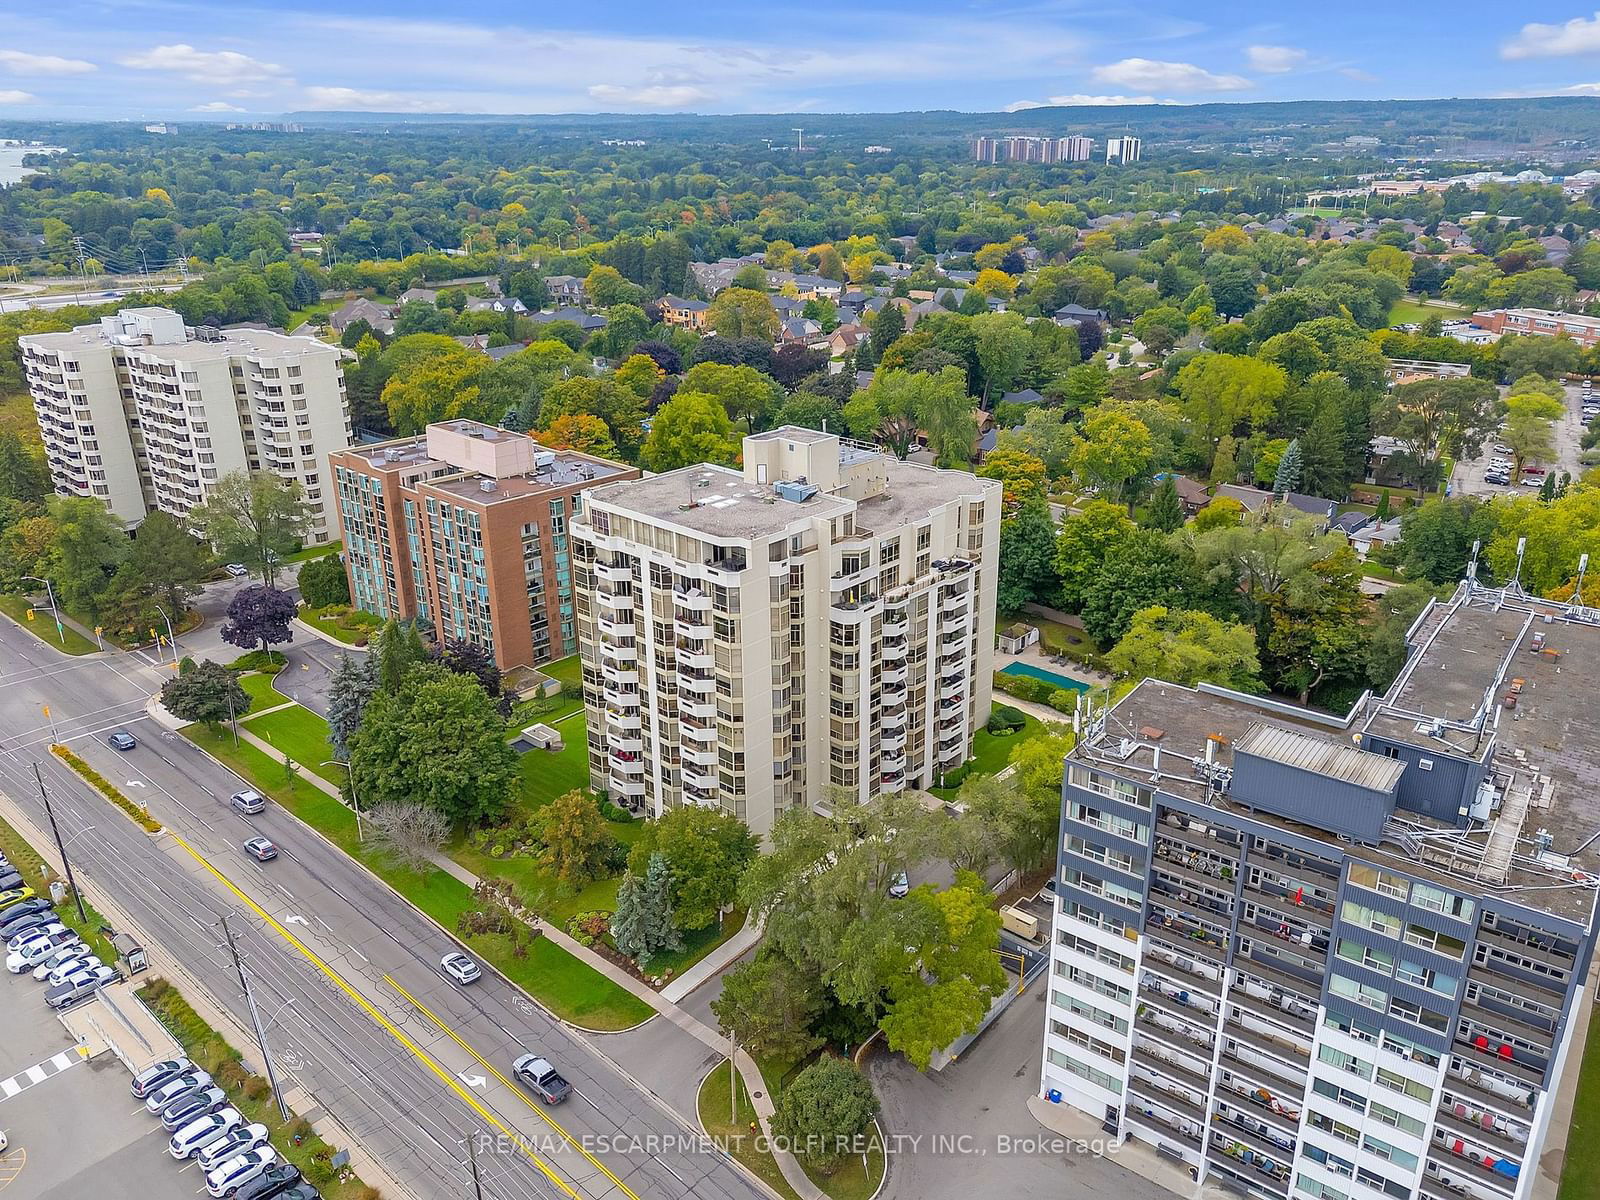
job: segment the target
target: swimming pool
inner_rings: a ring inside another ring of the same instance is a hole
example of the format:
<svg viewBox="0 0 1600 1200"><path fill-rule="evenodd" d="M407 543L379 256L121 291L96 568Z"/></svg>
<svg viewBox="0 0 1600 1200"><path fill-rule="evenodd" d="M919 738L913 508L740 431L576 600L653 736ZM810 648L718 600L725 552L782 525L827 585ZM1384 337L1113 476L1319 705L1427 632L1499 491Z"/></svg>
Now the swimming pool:
<svg viewBox="0 0 1600 1200"><path fill-rule="evenodd" d="M1037 667L1031 664L1018 662L1010 664L999 671L1000 674L1026 677L1043 681L1061 689L1083 692L1091 691L1093 685Z"/></svg>

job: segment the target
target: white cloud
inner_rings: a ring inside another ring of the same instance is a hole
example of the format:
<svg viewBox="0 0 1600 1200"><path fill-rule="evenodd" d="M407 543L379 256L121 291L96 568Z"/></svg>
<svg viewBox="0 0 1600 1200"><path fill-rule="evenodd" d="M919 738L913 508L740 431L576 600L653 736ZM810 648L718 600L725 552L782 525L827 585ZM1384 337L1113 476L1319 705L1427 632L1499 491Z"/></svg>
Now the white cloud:
<svg viewBox="0 0 1600 1200"><path fill-rule="evenodd" d="M220 113L224 112L239 113L248 111L242 107L222 101L213 101L192 107L189 111L199 113Z"/></svg>
<svg viewBox="0 0 1600 1200"><path fill-rule="evenodd" d="M381 90L368 90L337 86L310 86L305 89L305 101L312 109L347 111L387 111L430 112L463 111L460 106L444 99L416 94Z"/></svg>
<svg viewBox="0 0 1600 1200"><path fill-rule="evenodd" d="M30 93L20 90L12 89L8 90L0 90L0 104L25 104L35 102L37 97Z"/></svg>
<svg viewBox="0 0 1600 1200"><path fill-rule="evenodd" d="M1340 74L1354 81L1364 83L1375 83L1379 81L1379 76L1360 68L1346 67L1339 70Z"/></svg>
<svg viewBox="0 0 1600 1200"><path fill-rule="evenodd" d="M98 69L95 64L84 60L64 58L59 56L33 54L16 50L0 50L0 67L14 74L37 76L70 75L92 72Z"/></svg>
<svg viewBox="0 0 1600 1200"><path fill-rule="evenodd" d="M189 45L180 43L153 47L149 50L120 59L121 64L130 68L171 73L190 81L218 85L270 80L287 82L287 72L282 66L261 61L236 51L203 51Z"/></svg>
<svg viewBox="0 0 1600 1200"><path fill-rule="evenodd" d="M1305 50L1293 47L1277 45L1250 45L1245 52L1251 69L1265 73L1287 73L1303 63L1308 56Z"/></svg>
<svg viewBox="0 0 1600 1200"><path fill-rule="evenodd" d="M604 103L657 108L675 108L712 102L716 99L712 93L703 88L687 84L658 84L632 87L610 84L596 84L587 89L588 95Z"/></svg>
<svg viewBox="0 0 1600 1200"><path fill-rule="evenodd" d="M1043 101L1019 100L1007 105L1004 111L1014 112L1043 107L1099 107L1133 105L1176 105L1176 100L1158 98L1152 95L1101 95L1078 93L1052 96Z"/></svg>
<svg viewBox="0 0 1600 1200"><path fill-rule="evenodd" d="M1600 95L1600 82L1576 84L1557 89L1557 94L1563 94L1593 96ZM1536 94L1548 94L1547 91L1541 91Z"/></svg>
<svg viewBox="0 0 1600 1200"><path fill-rule="evenodd" d="M1501 58L1512 59L1570 56L1600 52L1600 11L1592 18L1574 18L1562 24L1531 23L1524 25L1519 33L1501 47Z"/></svg>
<svg viewBox="0 0 1600 1200"><path fill-rule="evenodd" d="M1235 91L1248 89L1254 86L1248 79L1237 75L1213 73L1190 63L1160 61L1134 57L1096 68L1090 73L1096 81L1144 91L1165 91L1181 93Z"/></svg>

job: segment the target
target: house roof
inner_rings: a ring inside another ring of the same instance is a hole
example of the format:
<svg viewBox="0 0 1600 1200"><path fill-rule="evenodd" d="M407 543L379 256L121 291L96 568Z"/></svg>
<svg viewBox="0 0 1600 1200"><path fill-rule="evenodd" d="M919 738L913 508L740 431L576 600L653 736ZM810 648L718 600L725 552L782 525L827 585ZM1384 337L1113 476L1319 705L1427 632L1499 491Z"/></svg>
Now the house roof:
<svg viewBox="0 0 1600 1200"><path fill-rule="evenodd" d="M1274 493L1262 489L1241 485L1225 484L1218 487L1217 494L1229 496L1239 501L1247 511L1253 512L1272 500ZM1327 517L1331 508L1337 508L1337 503L1328 499L1289 491L1282 498L1282 502L1300 511L1314 516Z"/></svg>
<svg viewBox="0 0 1600 1200"><path fill-rule="evenodd" d="M1017 391L1004 393L1000 398L1000 403L1042 404L1045 399L1043 395L1033 388L1028 388Z"/></svg>

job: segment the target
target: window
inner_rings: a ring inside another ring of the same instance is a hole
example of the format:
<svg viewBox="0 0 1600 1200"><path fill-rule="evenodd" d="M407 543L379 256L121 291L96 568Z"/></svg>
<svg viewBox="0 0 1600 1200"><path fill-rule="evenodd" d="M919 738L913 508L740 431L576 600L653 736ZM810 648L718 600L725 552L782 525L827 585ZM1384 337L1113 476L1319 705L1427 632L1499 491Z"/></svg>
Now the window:
<svg viewBox="0 0 1600 1200"><path fill-rule="evenodd" d="M1377 933L1392 937L1400 936L1401 924L1399 919L1350 900L1345 900L1341 910L1341 919Z"/></svg>
<svg viewBox="0 0 1600 1200"><path fill-rule="evenodd" d="M1461 939L1414 924L1407 924L1403 937L1406 943L1460 960L1464 955L1465 943Z"/></svg>
<svg viewBox="0 0 1600 1200"><path fill-rule="evenodd" d="M1433 1091L1424 1083L1412 1080L1398 1073L1379 1066L1376 1071L1375 1082L1380 1086L1426 1103L1432 1103Z"/></svg>
<svg viewBox="0 0 1600 1200"><path fill-rule="evenodd" d="M1315 1200L1349 1200L1348 1194L1303 1175L1297 1175L1295 1181L1296 1190Z"/></svg>
<svg viewBox="0 0 1600 1200"><path fill-rule="evenodd" d="M1308 1122L1311 1126L1329 1134L1351 1145L1359 1144L1360 1137L1359 1130L1323 1114L1313 1111L1308 1114Z"/></svg>
<svg viewBox="0 0 1600 1200"><path fill-rule="evenodd" d="M1335 972L1330 978L1329 985L1330 992L1380 1012L1385 1011L1388 999L1387 992Z"/></svg>
<svg viewBox="0 0 1600 1200"><path fill-rule="evenodd" d="M1410 897L1411 903L1419 907L1452 916L1464 921L1471 921L1475 913L1474 901L1441 888L1419 882L1412 885Z"/></svg>
<svg viewBox="0 0 1600 1200"><path fill-rule="evenodd" d="M1405 899L1408 893L1407 881L1402 877L1364 863L1352 862L1350 868L1350 882L1394 898Z"/></svg>
<svg viewBox="0 0 1600 1200"><path fill-rule="evenodd" d="M1323 1062L1356 1075L1366 1081L1370 1081L1373 1073L1372 1064L1332 1046L1324 1044L1319 1047L1319 1059Z"/></svg>
<svg viewBox="0 0 1600 1200"><path fill-rule="evenodd" d="M1398 980L1452 997L1456 994L1458 982L1456 977L1408 959L1402 959L1394 975Z"/></svg>
<svg viewBox="0 0 1600 1200"><path fill-rule="evenodd" d="M1424 1122L1373 1100L1369 1106L1369 1115L1375 1120L1418 1138L1423 1136L1426 1126Z"/></svg>
<svg viewBox="0 0 1600 1200"><path fill-rule="evenodd" d="M1051 1047L1047 1052L1047 1057L1052 1064L1084 1079L1110 1092L1120 1095L1122 1091L1122 1083L1120 1079L1086 1064L1080 1062Z"/></svg>
<svg viewBox="0 0 1600 1200"><path fill-rule="evenodd" d="M1336 950L1338 957L1386 974L1392 970L1394 965L1394 955L1390 952L1364 946L1349 939L1339 938Z"/></svg>
<svg viewBox="0 0 1600 1200"><path fill-rule="evenodd" d="M1314 1078L1313 1083L1313 1091L1357 1112L1365 1112L1365 1102L1363 1097L1358 1093L1321 1078Z"/></svg>
<svg viewBox="0 0 1600 1200"><path fill-rule="evenodd" d="M1128 1030L1128 1023L1126 1019L1059 991L1052 991L1050 1003L1059 1008L1105 1028L1111 1029L1120 1034L1126 1034Z"/></svg>

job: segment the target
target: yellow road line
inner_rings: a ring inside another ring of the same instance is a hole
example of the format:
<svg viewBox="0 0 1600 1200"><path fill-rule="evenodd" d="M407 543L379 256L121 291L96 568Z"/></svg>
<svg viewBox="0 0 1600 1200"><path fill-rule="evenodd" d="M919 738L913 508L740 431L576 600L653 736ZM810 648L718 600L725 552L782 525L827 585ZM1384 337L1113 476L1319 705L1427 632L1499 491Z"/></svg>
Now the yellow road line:
<svg viewBox="0 0 1600 1200"><path fill-rule="evenodd" d="M168 830L172 839L242 902L247 906L347 995L484 1120L510 1138L528 1159L571 1200L584 1199L546 1163L528 1148L523 1138L482 1105L462 1083L446 1071L406 1034L380 1012L336 971L240 889L184 839Z"/></svg>
<svg viewBox="0 0 1600 1200"><path fill-rule="evenodd" d="M641 1199L594 1155L548 1114L545 1107L529 1098L524 1090L516 1085L439 1017L402 987L395 979L385 973L383 978L389 985L496 1077L514 1092L573 1148L577 1150L631 1200Z"/></svg>

